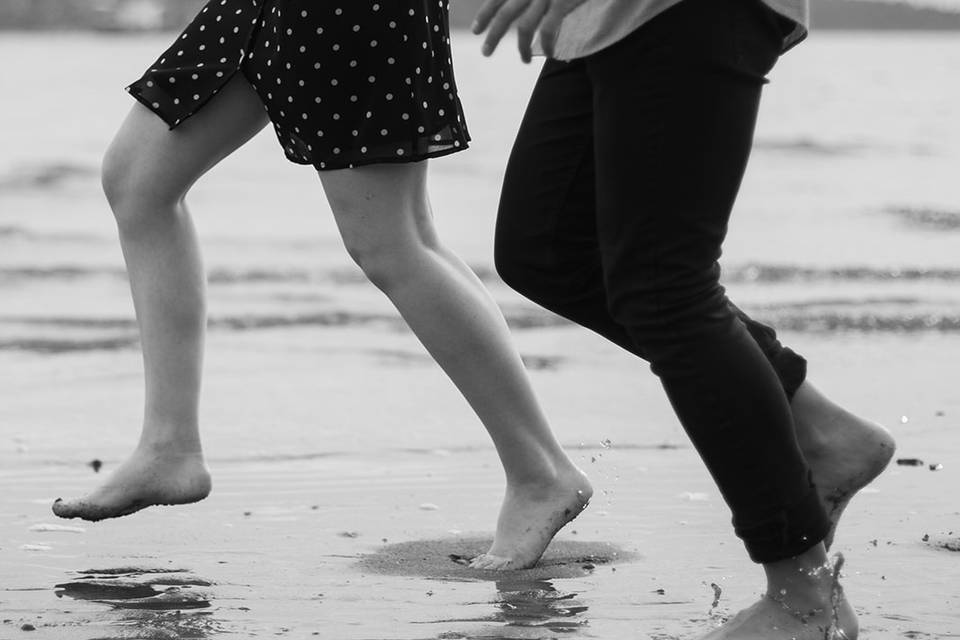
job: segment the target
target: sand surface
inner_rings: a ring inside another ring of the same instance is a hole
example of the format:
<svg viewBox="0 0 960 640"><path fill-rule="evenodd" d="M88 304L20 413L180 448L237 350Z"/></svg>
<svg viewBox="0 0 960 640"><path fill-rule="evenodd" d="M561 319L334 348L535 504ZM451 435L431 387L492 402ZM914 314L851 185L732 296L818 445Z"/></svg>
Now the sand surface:
<svg viewBox="0 0 960 640"><path fill-rule="evenodd" d="M216 486L210 499L195 505L154 510L98 524L56 520L48 510L55 496L89 489L100 478L87 463L100 458L105 474L117 463L135 435L121 423L136 412L137 376L132 371L136 354L76 356L67 376L60 361L33 362L5 407L5 422L18 415L33 425L3 444L0 521L0 638L19 638L28 623L44 638L164 638L310 636L352 639L622 637L693 638L754 599L762 583L728 527L729 514L697 458L671 419L652 377L642 366L599 344L594 361L575 359L532 374L562 436L599 488L592 506L562 534L542 569L499 576L470 571L449 556L478 553L491 531L502 486L494 454L453 389L425 360L343 353L308 340L295 351L257 339L256 361L240 355L254 346L244 337L212 341L213 361L230 359L229 371L213 364L206 403L206 434ZM837 388L849 405L892 426L900 439L900 456L923 459L923 466L894 466L849 507L836 547L847 559L846 588L860 615L866 638L948 638L957 628L960 526L956 494L960 454L955 432L960 406L948 380L927 373L951 365L947 353L959 343L889 340L883 345L827 340L804 349L814 359L842 345L839 363L817 367L815 378L825 389ZM520 332L523 351L544 353L546 336ZM554 348L590 338L573 329L556 329ZM924 375L923 391L915 394L905 380ZM323 339L342 344L351 338L345 329ZM715 608L713 582L723 592ZM52 407L37 419L40 402ZM396 337L413 350L412 338Z"/></svg>

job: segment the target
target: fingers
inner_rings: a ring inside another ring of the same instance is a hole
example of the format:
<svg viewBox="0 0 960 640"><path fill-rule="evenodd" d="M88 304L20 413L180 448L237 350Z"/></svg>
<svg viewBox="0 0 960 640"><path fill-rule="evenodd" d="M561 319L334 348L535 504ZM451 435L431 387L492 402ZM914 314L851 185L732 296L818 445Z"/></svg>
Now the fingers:
<svg viewBox="0 0 960 640"><path fill-rule="evenodd" d="M586 0L485 0L478 12L471 29L476 34L488 32L481 50L484 56L489 56L494 52L505 34L513 23L517 23L519 52L524 62L529 62L531 58L531 45L534 37L539 30L544 50L548 57L553 57L556 41L564 18L577 7L583 4Z"/></svg>
<svg viewBox="0 0 960 640"><path fill-rule="evenodd" d="M474 34L479 34L486 30L491 20L505 0L486 0L481 6L476 15L473 23L471 29Z"/></svg>
<svg viewBox="0 0 960 640"><path fill-rule="evenodd" d="M533 0L527 9L521 16L517 22L518 46L521 58L524 63L529 63L532 58L532 52L531 47L533 39L539 27L542 31L541 21L550 7L550 0Z"/></svg>
<svg viewBox="0 0 960 640"><path fill-rule="evenodd" d="M482 49L483 55L488 56L494 52L503 37L510 27L526 9L531 0L501 0L501 4L487 24L487 34Z"/></svg>
<svg viewBox="0 0 960 640"><path fill-rule="evenodd" d="M539 27L541 42L545 55L549 58L554 57L556 43L561 25L567 13L568 9L561 8L559 3L551 6L542 19Z"/></svg>

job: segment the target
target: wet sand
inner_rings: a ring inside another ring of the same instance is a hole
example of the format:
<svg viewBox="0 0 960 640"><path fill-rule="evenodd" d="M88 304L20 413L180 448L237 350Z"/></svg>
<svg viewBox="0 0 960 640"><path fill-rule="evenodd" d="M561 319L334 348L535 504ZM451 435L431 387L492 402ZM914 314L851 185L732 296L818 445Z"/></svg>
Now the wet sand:
<svg viewBox="0 0 960 640"><path fill-rule="evenodd" d="M562 437L599 488L592 506L562 534L541 568L499 576L470 570L453 558L478 552L490 536L502 485L494 454L461 400L428 360L415 356L416 345L407 333L379 337L395 349L363 350L378 332L346 328L303 333L293 348L288 331L215 335L210 346L205 432L215 483L213 496L197 505L157 509L97 524L57 520L48 511L54 497L90 488L118 462L133 440L139 383L135 352L79 354L27 361L4 409L4 420L31 424L2 444L0 535L0 639L25 637L24 624L36 627L33 637L58 639L307 636L354 639L618 637L688 638L704 631L757 596L761 578L730 531L728 511L673 419L651 374L642 365L597 342L591 357L575 357L531 373ZM947 379L934 375L953 366L948 353L960 343L901 339L814 341L794 340L817 365L811 377L855 408L892 426L901 442L898 457L922 459L919 465L894 465L848 509L835 548L847 557L845 586L861 617L865 638L947 638L960 624L958 595L960 522L956 497L960 452L954 433L960 405ZM524 354L590 353L595 339L573 328L517 332ZM96 458L104 464L98 475L88 463ZM713 583L722 590L715 609Z"/></svg>

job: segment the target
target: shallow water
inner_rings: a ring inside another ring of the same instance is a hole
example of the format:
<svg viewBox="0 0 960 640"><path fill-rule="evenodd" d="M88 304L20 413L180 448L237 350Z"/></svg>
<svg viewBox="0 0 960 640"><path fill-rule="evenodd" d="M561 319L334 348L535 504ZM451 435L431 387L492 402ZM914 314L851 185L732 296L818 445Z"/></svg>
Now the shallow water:
<svg viewBox="0 0 960 640"><path fill-rule="evenodd" d="M0 158L0 605L0 640L23 636L22 624L34 624L39 638L331 637L340 639L693 637L757 597L760 581L729 529L729 515L644 364L523 301L500 283L490 266L491 236L501 170L536 69L517 64L510 50L484 61L470 37L457 35L458 77L475 142L471 151L432 163L432 192L441 236L473 265L502 305L557 433L599 485L592 507L560 537L569 543L611 544L634 556L616 563L578 562L591 554L568 545L563 575L469 576L448 555L468 553L492 527L502 483L493 452L467 407L382 298L348 263L313 172L286 164L271 134L261 135L205 178L191 198L210 270L211 322L203 411L204 433L217 484L212 498L196 506L148 512L71 531L47 530L51 499L93 486L95 459L109 472L132 445L142 400L142 372L127 285L115 233L97 184L99 156L131 101L119 88L162 48L170 36L2 35L0 53L27 63L4 68ZM783 330L783 339L808 357L815 382L854 410L891 426L900 441L899 456L922 459L922 466L894 466L849 508L836 548L846 556L846 585L867 639L959 637L960 529L957 364L960 333L960 185L954 178L960 155L959 86L960 44L948 36L831 34L814 37L782 60L767 91L753 160L732 225L724 262L726 283L735 301ZM391 575L368 567L391 558L417 566L412 575Z"/></svg>

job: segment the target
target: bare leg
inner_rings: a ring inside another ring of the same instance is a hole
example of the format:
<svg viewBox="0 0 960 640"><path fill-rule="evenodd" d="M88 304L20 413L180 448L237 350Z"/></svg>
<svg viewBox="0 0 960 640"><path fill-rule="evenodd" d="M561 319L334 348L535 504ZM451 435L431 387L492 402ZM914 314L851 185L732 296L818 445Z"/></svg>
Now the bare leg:
<svg viewBox="0 0 960 640"><path fill-rule="evenodd" d="M587 478L568 458L556 440L535 397L501 313L472 271L437 240L426 188L426 163L369 166L357 169L320 173L323 184L347 249L373 283L389 297L413 331L465 397L493 438L506 474L507 488L492 549L474 563L483 568L522 568L534 565L558 530L582 511L593 493Z"/></svg>
<svg viewBox="0 0 960 640"><path fill-rule="evenodd" d="M140 442L131 456L94 492L80 499L55 501L53 512L62 517L95 520L125 515L151 505L189 503L205 498L212 484L203 458L198 426L198 410L205 326L205 278L194 228L184 202L185 194L199 177L261 130L267 121L262 105L247 83L238 76L198 113L171 132L158 117L136 102L106 154L103 170L104 190L116 217L140 331L145 369L146 402Z"/></svg>
<svg viewBox="0 0 960 640"><path fill-rule="evenodd" d="M841 516L851 498L884 470L895 451L895 442L889 432L881 426L851 413L833 402L808 382L804 382L797 391L791 403L798 443L810 467L820 495L833 526L824 541L826 549L830 548Z"/></svg>

